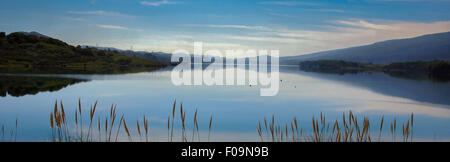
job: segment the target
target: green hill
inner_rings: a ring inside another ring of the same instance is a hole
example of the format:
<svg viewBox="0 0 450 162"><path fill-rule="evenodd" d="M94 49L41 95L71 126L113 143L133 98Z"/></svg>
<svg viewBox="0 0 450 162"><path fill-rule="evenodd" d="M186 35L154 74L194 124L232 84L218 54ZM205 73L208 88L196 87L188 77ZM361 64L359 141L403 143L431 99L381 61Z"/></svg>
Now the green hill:
<svg viewBox="0 0 450 162"><path fill-rule="evenodd" d="M92 48L81 48L81 46L74 47L60 40L36 34L20 32L11 33L6 36L4 32L0 32L0 72L26 72L49 73L116 73L157 68L165 66L165 64L152 61L141 58L121 55L114 51L108 50L103 50Z"/></svg>

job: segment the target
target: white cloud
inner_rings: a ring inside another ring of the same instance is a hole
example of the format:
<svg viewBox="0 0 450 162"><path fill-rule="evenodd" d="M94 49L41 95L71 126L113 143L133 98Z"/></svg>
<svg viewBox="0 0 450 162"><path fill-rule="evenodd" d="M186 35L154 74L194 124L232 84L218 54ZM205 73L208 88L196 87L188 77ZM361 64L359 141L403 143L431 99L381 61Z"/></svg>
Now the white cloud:
<svg viewBox="0 0 450 162"><path fill-rule="evenodd" d="M120 30L124 30L131 31L140 32L145 31L141 29L131 28L126 27L117 25L100 24L95 24L96 27L100 28L109 29Z"/></svg>
<svg viewBox="0 0 450 162"><path fill-rule="evenodd" d="M177 4L174 2L169 2L169 0L163 0L161 1L143 1L139 2L143 5L152 6L157 6L169 4Z"/></svg>
<svg viewBox="0 0 450 162"><path fill-rule="evenodd" d="M258 49L265 48L282 50L284 56L304 54L342 48L364 45L386 40L408 38L429 34L450 31L450 21L443 21L424 23L426 22L409 22L401 21L379 20L347 19L341 20L331 21L329 26L324 26L319 30L308 30L284 28L272 28L264 26L227 25L202 25L206 27L250 29L256 29L243 34L234 34L224 35L220 33L207 33L212 37L221 41L237 44L244 44L253 49Z"/></svg>
<svg viewBox="0 0 450 162"><path fill-rule="evenodd" d="M363 20L350 21L346 20L338 20L337 23L351 26L356 27L372 29L389 30L394 30L395 28L395 27L387 25L377 24L371 23L367 21Z"/></svg>
<svg viewBox="0 0 450 162"><path fill-rule="evenodd" d="M97 24L95 25L100 28L111 29L125 30L129 30L130 29L122 26L112 25Z"/></svg>
<svg viewBox="0 0 450 162"><path fill-rule="evenodd" d="M104 16L108 16L125 17L134 17L136 16L125 14L123 14L118 12L114 12L99 10L95 10L97 11L68 11L67 13L71 14L84 15L93 15Z"/></svg>
<svg viewBox="0 0 450 162"><path fill-rule="evenodd" d="M301 44L297 45L296 49L300 51L288 55L306 54L316 52L334 49L371 44L376 42L394 39L398 39L415 37L427 34L446 32L450 31L450 21L440 21L427 23L421 22L412 22L396 21L380 20L376 22L370 22L366 20L337 20L339 21L334 21L335 25L326 26L327 30L309 30L287 29L276 29L272 34L282 37L303 40Z"/></svg>
<svg viewBox="0 0 450 162"><path fill-rule="evenodd" d="M86 21L86 19L82 18L77 18L69 17L65 17L64 19L72 21L80 21L81 22L82 21Z"/></svg>
<svg viewBox="0 0 450 162"><path fill-rule="evenodd" d="M296 16L291 15L287 14L283 14L278 12L269 12L269 15L282 17L295 18Z"/></svg>
<svg viewBox="0 0 450 162"><path fill-rule="evenodd" d="M352 11L349 11L337 9L308 9L308 11L321 12L325 12L340 13L348 13Z"/></svg>
<svg viewBox="0 0 450 162"><path fill-rule="evenodd" d="M260 4L268 4L275 5L292 6L302 5L309 6L315 6L319 4L311 2L295 1L263 1L265 2L260 2Z"/></svg>
<svg viewBox="0 0 450 162"><path fill-rule="evenodd" d="M256 26L240 25L222 25L206 24L185 24L181 26L197 27L201 27L218 28L225 28L242 29L259 30L269 30L269 28L262 26Z"/></svg>
<svg viewBox="0 0 450 162"><path fill-rule="evenodd" d="M242 36L230 35L226 35L228 36L223 36L223 38L232 39L240 40L251 41L260 41L264 42L281 43L298 43L303 40L292 38L287 38L273 37L255 36Z"/></svg>
<svg viewBox="0 0 450 162"><path fill-rule="evenodd" d="M131 45L137 49L172 52L176 49L193 49L193 41L203 41L206 48L211 49L225 50L232 49L279 49L281 56L286 56L304 54L342 48L364 45L386 40L408 38L429 34L450 31L450 21L422 22L395 21L389 20L350 19L329 21L327 26L323 26L319 29L310 29L308 30L295 28L260 26L253 26L236 24L230 25L207 24L193 25L180 25L183 26L195 26L211 28L247 29L245 32L224 32L220 30L207 32L190 31L184 27L179 29L184 32L167 33L163 34L159 33L141 33L139 39L134 38L126 41L134 43L123 45L124 40L113 42L114 46L127 48ZM107 25L97 26L99 27L120 30L127 30L132 31L134 30L123 26Z"/></svg>

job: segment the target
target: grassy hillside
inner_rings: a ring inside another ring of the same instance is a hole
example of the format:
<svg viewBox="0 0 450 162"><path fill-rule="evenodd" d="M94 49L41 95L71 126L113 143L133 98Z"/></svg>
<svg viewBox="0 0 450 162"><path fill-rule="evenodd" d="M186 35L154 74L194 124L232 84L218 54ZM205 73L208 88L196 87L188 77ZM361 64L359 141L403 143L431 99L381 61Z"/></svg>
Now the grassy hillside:
<svg viewBox="0 0 450 162"><path fill-rule="evenodd" d="M280 59L280 64L292 65L296 65L301 61L333 60L341 60L351 62L365 63L382 64L388 64L398 62L428 61L439 60L450 60L450 32L440 33L430 34L412 38L391 40L379 42L368 45L328 51L319 52L311 54L294 56L282 57Z"/></svg>
<svg viewBox="0 0 450 162"><path fill-rule="evenodd" d="M2 72L27 71L48 71L52 72L60 71L90 73L109 73L118 71L122 71L125 69L140 69L155 68L165 66L164 64L135 57L121 55L113 51L90 48L82 48L79 46L75 47L56 39L30 34L16 32L6 35L3 31L0 35L0 68Z"/></svg>

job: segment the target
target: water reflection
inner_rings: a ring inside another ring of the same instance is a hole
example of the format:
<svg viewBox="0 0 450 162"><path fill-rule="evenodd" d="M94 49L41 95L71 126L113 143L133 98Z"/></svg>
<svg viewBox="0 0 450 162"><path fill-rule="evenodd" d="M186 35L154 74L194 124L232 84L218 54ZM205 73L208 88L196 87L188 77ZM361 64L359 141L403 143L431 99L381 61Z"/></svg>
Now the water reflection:
<svg viewBox="0 0 450 162"><path fill-rule="evenodd" d="M340 83L366 89L378 93L390 96L405 98L420 102L425 102L433 104L439 104L450 105L450 84L445 82L437 82L426 79L416 79L393 77L389 74L379 73L362 72L354 73L342 73L336 74L308 72L300 71L296 67L284 67L282 72L287 73L308 76L325 80L331 80Z"/></svg>
<svg viewBox="0 0 450 162"><path fill-rule="evenodd" d="M139 119L145 114L149 116L150 128L152 136L152 141L167 141L167 118L170 114L172 104L175 99L182 103L190 118L197 108L199 112L200 132L207 132L208 122L210 115L214 116L214 127L212 135L213 141L258 141L258 136L256 132L256 123L266 117L275 115L276 119L282 122L297 117L305 132L311 131L311 118L323 112L327 115L327 119L339 119L343 112L351 110L361 116L367 116L376 123L381 115L385 115L387 121L396 118L400 120L409 118L410 113L415 113L414 139L419 140L448 140L450 136L450 130L448 126L450 122L450 84L425 80L414 80L392 77L386 74L378 73L328 74L299 71L298 67L282 66L280 70L280 90L278 96L268 97L259 96L260 87L247 85L233 86L174 86L171 82L171 67L164 68L156 71L130 74L110 75L95 75L73 74L50 75L42 74L29 76L40 78L46 77L51 78L83 80L89 82L80 82L69 84L57 91L45 92L19 97L14 97L10 95L0 98L0 123L13 123L17 116L21 121L20 136L25 141L32 139L39 141L48 138L48 115L52 110L55 99L63 100L67 109L74 110L80 97L87 109L98 99L98 114L106 114L111 104L117 104L119 113L124 113L128 121ZM1 75L4 80L13 80ZM30 84L24 81L15 81L25 84ZM208 138L201 133L201 139Z"/></svg>
<svg viewBox="0 0 450 162"><path fill-rule="evenodd" d="M62 78L50 77L43 77L21 76L0 76L0 97L4 97L8 95L16 97L27 95L35 95L41 92L48 92L46 91L52 92L57 91L71 85L81 82L86 81L81 79Z"/></svg>

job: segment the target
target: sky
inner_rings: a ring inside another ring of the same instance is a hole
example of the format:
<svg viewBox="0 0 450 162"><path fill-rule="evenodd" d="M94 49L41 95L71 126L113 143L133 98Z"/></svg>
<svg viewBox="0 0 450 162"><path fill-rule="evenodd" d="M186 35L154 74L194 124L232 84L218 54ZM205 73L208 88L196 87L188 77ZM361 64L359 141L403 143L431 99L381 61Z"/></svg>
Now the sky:
<svg viewBox="0 0 450 162"><path fill-rule="evenodd" d="M72 45L86 45L130 49L138 51L160 51L170 53L181 48L192 52L194 42L203 42L204 50L214 49L220 51L241 49L246 50L279 50L281 56L290 56L355 46L364 45L386 40L414 37L420 35L450 31L450 0L307 0L196 0L31 0L0 0L0 30L9 33L19 31L35 31L64 41Z"/></svg>

